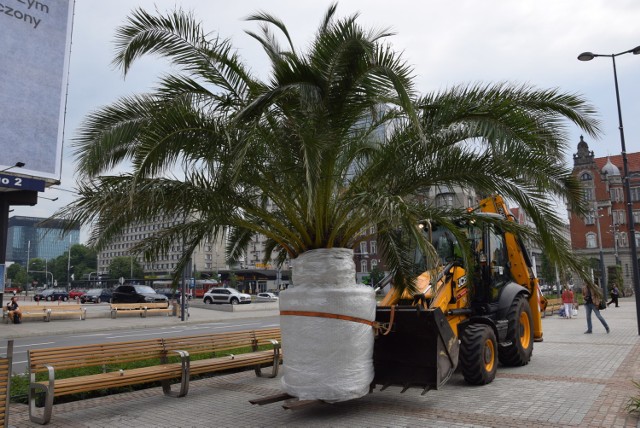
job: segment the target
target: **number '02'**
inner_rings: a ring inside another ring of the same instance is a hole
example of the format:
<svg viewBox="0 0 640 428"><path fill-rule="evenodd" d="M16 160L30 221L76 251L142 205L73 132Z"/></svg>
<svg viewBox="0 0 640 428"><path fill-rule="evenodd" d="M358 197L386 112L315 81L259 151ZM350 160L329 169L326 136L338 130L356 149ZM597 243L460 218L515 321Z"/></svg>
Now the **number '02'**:
<svg viewBox="0 0 640 428"><path fill-rule="evenodd" d="M15 176L13 185L17 187L21 187L22 185L22 178L18 177L16 177ZM0 179L0 183L4 185L9 185L11 180L9 178L5 177L4 177Z"/></svg>

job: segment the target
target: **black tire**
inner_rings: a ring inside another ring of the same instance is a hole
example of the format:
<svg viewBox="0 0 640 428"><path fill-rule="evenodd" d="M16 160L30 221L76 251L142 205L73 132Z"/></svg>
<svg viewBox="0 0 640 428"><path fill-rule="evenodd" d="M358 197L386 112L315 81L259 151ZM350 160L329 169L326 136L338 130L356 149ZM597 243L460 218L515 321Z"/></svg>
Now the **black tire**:
<svg viewBox="0 0 640 428"><path fill-rule="evenodd" d="M490 383L494 380L496 374L498 362L497 353L498 348L495 334L492 328L486 325L480 324L472 324L465 329L462 337L460 349L460 363L463 375L466 382L473 385L484 385Z"/></svg>
<svg viewBox="0 0 640 428"><path fill-rule="evenodd" d="M102 302L100 297L99 296L96 300L96 303L99 304Z"/></svg>
<svg viewBox="0 0 640 428"><path fill-rule="evenodd" d="M238 299L234 297L235 298L231 298L230 303L232 305L236 305L240 302L239 301Z"/></svg>
<svg viewBox="0 0 640 428"><path fill-rule="evenodd" d="M506 366L522 366L528 364L531 358L534 340L531 309L524 295L519 295L513 301L507 315L508 327L506 341L511 343L506 346L500 346L499 351L499 361Z"/></svg>
<svg viewBox="0 0 640 428"><path fill-rule="evenodd" d="M47 296L45 300L47 301L51 301L52 299L52 297L51 296Z"/></svg>
<svg viewBox="0 0 640 428"><path fill-rule="evenodd" d="M204 303L207 304L212 304L213 302L211 298L209 297L208 297L204 299Z"/></svg>
<svg viewBox="0 0 640 428"><path fill-rule="evenodd" d="M65 302L69 300L69 298L67 297L63 297L62 301L63 300Z"/></svg>

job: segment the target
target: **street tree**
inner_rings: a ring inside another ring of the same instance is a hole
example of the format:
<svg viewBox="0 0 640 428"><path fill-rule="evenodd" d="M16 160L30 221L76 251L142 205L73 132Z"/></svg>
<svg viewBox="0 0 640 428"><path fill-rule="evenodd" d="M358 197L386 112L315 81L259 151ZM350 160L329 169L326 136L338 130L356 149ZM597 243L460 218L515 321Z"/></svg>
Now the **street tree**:
<svg viewBox="0 0 640 428"><path fill-rule="evenodd" d="M139 279L144 277L144 272L142 267L136 259L131 257L121 256L113 258L108 268L109 277L113 279L117 279L121 277L129 279Z"/></svg>
<svg viewBox="0 0 640 428"><path fill-rule="evenodd" d="M247 18L262 25L263 33L247 32L263 46L271 64L268 80L255 77L230 42L205 31L192 13L179 10L162 14L136 9L117 31L115 64L126 74L139 58L153 54L167 59L172 66L153 92L126 97L88 115L74 144L80 176L77 200L58 214L85 224L94 223L89 242L101 249L134 222L149 221L162 214L180 220L147 238L135 248L151 259L177 242L184 242L184 253L174 273L178 278L195 247L204 240L213 240L229 230L229 258L238 259L254 234L266 235L268 256L274 250L279 260L294 259L312 249L353 248L363 236L357 233L368 224L377 226L378 241L397 288L412 287L411 249L416 245L429 249L414 226L420 218L445 219L458 212L418 203L415 195L433 186L457 185L473 188L483 194L500 193L519 205L538 228L534 237L553 261L581 268L561 235L562 226L550 196L558 196L579 213L584 211L579 184L564 163L569 122L593 136L599 132L594 109L579 95L509 83L460 85L422 96L415 92L412 67L384 41L392 34L386 29L365 29L358 24L357 15L339 19L334 4L327 11L307 51L297 50L284 23L265 12ZM123 164L128 172L108 173ZM280 32L285 43L279 41L272 29ZM167 173L181 168L181 174Z"/></svg>

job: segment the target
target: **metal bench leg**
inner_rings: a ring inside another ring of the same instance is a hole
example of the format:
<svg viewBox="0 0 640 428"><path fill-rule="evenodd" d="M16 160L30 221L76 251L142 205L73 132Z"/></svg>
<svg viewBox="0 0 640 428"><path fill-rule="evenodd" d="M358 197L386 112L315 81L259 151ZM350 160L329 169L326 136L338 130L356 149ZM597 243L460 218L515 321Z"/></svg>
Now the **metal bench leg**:
<svg viewBox="0 0 640 428"><path fill-rule="evenodd" d="M51 419L54 394L54 368L50 366L46 366L49 372L49 384L46 386L41 384L35 383L35 374L31 373L31 380L28 393L29 399L29 414L30 420L41 425L45 425L49 423ZM39 390L45 393L45 398L44 406L41 417L39 416L36 404L36 394Z"/></svg>
<svg viewBox="0 0 640 428"><path fill-rule="evenodd" d="M174 351L180 356L181 360L181 374L180 387L179 391L175 392L171 391L171 385L169 380L162 380L161 382L164 394L168 396L175 397L183 397L187 395L189 387L190 371L190 359L188 351L181 351L177 350L179 351ZM163 363L166 363L166 357L163 357Z"/></svg>
<svg viewBox="0 0 640 428"><path fill-rule="evenodd" d="M273 378L277 376L280 362L280 344L275 340L271 340L274 347L274 354L273 365L271 374L267 375L263 375L261 369L259 365L254 369L257 377L262 377Z"/></svg>

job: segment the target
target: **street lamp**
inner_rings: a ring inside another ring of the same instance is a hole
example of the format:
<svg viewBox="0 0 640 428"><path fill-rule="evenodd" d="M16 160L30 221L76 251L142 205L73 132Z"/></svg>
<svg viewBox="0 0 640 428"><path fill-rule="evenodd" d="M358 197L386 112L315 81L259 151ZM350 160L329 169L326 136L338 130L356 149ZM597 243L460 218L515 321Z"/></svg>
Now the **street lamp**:
<svg viewBox="0 0 640 428"><path fill-rule="evenodd" d="M614 220L613 225L609 226L611 230L613 235L615 261L616 265L617 266L621 265L618 253L618 225Z"/></svg>
<svg viewBox="0 0 640 428"><path fill-rule="evenodd" d="M600 218L603 216L598 213L598 208L594 206L594 218L596 223L597 229L598 246L599 250L600 275L601 287L606 299L607 293L607 278L605 269L606 269L604 261L601 232L600 223Z"/></svg>
<svg viewBox="0 0 640 428"><path fill-rule="evenodd" d="M623 163L623 181L626 203L626 210L628 219L633 280L633 287L635 295L638 330L640 336L640 274L637 256L637 247L635 235L635 229L631 196L627 157L623 126L615 57L629 53L636 55L640 54L640 45L632 49L615 54L595 54L591 52L583 52L578 56L578 60L583 61L589 61L597 57L609 57L612 59L614 80L619 126L621 145L621 152Z"/></svg>

